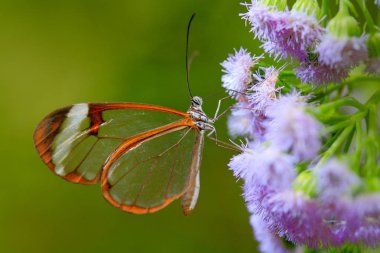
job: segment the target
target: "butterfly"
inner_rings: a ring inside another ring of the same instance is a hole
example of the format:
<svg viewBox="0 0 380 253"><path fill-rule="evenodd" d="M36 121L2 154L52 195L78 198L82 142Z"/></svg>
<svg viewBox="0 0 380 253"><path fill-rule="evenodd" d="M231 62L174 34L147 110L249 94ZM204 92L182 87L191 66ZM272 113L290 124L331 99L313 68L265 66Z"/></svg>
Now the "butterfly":
<svg viewBox="0 0 380 253"><path fill-rule="evenodd" d="M158 211L177 199L181 198L183 211L187 215L194 209L199 193L199 169L201 161L205 132L211 134L215 132L214 123L217 117L209 118L202 109L202 97L193 96L190 107L187 113L160 106L134 103L84 103L76 104L59 109L46 116L39 124L34 133L34 141L36 149L42 160L54 174L71 182L82 184L94 184L100 182L103 195L108 202L124 211L137 214L152 213Z"/></svg>

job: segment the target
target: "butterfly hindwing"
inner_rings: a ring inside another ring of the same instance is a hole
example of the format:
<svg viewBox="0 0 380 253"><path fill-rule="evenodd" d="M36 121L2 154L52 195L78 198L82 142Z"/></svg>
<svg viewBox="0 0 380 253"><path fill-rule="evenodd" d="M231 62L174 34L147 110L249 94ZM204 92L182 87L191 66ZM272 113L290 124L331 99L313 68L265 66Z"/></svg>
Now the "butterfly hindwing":
<svg viewBox="0 0 380 253"><path fill-rule="evenodd" d="M200 130L195 139L194 146L193 144L192 160L188 182L188 186L181 199L182 204L182 208L185 215L189 215L194 208L197 202L198 197L200 188L200 169L199 171L200 166L203 148L204 138L204 132Z"/></svg>
<svg viewBox="0 0 380 253"><path fill-rule="evenodd" d="M109 202L125 211L136 213L145 213L154 212L164 207L176 199L180 197L188 190L191 173L195 140L199 133L198 129L191 127L192 123L188 119L183 119L150 132L141 134L125 141L111 154L104 166L104 172L102 176L102 190L104 195Z"/></svg>

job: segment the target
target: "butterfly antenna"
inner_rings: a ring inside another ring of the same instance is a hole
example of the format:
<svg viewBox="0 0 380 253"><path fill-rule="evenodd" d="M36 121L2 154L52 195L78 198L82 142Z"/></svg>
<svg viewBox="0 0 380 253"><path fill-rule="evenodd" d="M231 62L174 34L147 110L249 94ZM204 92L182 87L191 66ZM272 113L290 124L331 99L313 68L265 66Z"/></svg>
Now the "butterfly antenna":
<svg viewBox="0 0 380 253"><path fill-rule="evenodd" d="M188 54L189 40L189 36L191 24L195 16L195 13L193 13L188 23L186 39L186 58L185 56L186 64L186 79L188 91L189 96L192 100L193 97L190 89L189 76L189 69Z"/></svg>

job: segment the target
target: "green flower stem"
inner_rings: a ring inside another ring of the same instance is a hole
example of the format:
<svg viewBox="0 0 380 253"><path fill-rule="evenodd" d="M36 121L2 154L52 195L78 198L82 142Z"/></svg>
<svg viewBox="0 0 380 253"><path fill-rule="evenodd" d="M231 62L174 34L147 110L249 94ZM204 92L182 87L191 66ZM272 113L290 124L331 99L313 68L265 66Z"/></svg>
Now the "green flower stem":
<svg viewBox="0 0 380 253"><path fill-rule="evenodd" d="M376 152L375 147L371 141L369 140L367 141L366 150L366 159L365 161L363 174L367 177L371 178L372 177L377 176L375 162L376 156Z"/></svg>
<svg viewBox="0 0 380 253"><path fill-rule="evenodd" d="M362 151L364 135L362 124L362 119L357 119L355 123L355 139L356 149L352 155L351 157L352 159L352 167L353 171L360 175L360 163L362 155Z"/></svg>
<svg viewBox="0 0 380 253"><path fill-rule="evenodd" d="M370 86L368 85L378 86L380 79L379 77L373 76L369 76L357 75L354 77L347 78L349 79L345 81L344 84L350 86L350 87L354 87L356 86L360 88L361 87L363 87L363 85Z"/></svg>
<svg viewBox="0 0 380 253"><path fill-rule="evenodd" d="M378 142L380 141L376 138L378 134L378 117L377 108L375 104L371 104L369 105L368 124L368 135L372 138Z"/></svg>
<svg viewBox="0 0 380 253"><path fill-rule="evenodd" d="M346 1L348 0L340 0L339 3L339 12L341 12L343 14L349 15L348 6L347 2Z"/></svg>
<svg viewBox="0 0 380 253"><path fill-rule="evenodd" d="M380 90L377 90L368 100L366 103L367 106L371 104L372 104L376 105L380 103Z"/></svg>
<svg viewBox="0 0 380 253"><path fill-rule="evenodd" d="M378 147L377 143L379 142L377 136L378 128L377 126L378 116L376 108L376 105L372 104L369 106L368 121L367 119L368 125L368 144L366 149L367 153L367 158L365 167L368 172L368 176L379 176L379 171L377 171L376 164L377 156L376 151Z"/></svg>
<svg viewBox="0 0 380 253"><path fill-rule="evenodd" d="M320 90L316 90L314 93L316 96L321 95L325 96L330 94L335 91L340 89L346 85L344 84L333 84L335 85L320 86Z"/></svg>
<svg viewBox="0 0 380 253"><path fill-rule="evenodd" d="M289 83L285 81L281 78L279 79L280 83L277 83L277 87L281 87L281 91L285 93L285 94L291 92L295 87L297 91L298 90L302 91L302 94L309 94L313 91L313 87L310 86L310 85L299 83L301 84L294 84L290 85Z"/></svg>
<svg viewBox="0 0 380 253"><path fill-rule="evenodd" d="M343 106L351 106L356 108L361 111L367 110L365 109L367 108L355 99L351 97L346 97L335 101L331 102L321 105L319 109L319 112L323 114L326 113L331 110Z"/></svg>
<svg viewBox="0 0 380 253"><path fill-rule="evenodd" d="M363 13L366 20L366 22L368 26L369 31L372 33L376 32L376 29L374 21L370 13L367 8L366 4L366 0L356 0L356 1L360 8Z"/></svg>
<svg viewBox="0 0 380 253"><path fill-rule="evenodd" d="M296 77L295 73L293 72L295 71L283 70L280 72L280 77Z"/></svg>
<svg viewBox="0 0 380 253"><path fill-rule="evenodd" d="M343 131L341 128L340 130L339 130L335 133L330 136L326 141L323 146L322 150L324 151L320 153L324 154L322 153L327 150L331 147L331 146L338 138Z"/></svg>
<svg viewBox="0 0 380 253"><path fill-rule="evenodd" d="M368 114L364 111L362 111L360 112L355 114L349 117L350 118L346 120L333 125L329 127L327 127L325 131L328 133L334 132L340 129L345 128L351 125L354 125L356 121L361 119L367 115Z"/></svg>
<svg viewBox="0 0 380 253"><path fill-rule="evenodd" d="M321 165L327 161L331 156L337 152L339 148L340 148L350 135L352 130L354 130L355 124L352 124L345 128L340 135L330 147L324 152L322 157L318 163L317 166Z"/></svg>
<svg viewBox="0 0 380 253"><path fill-rule="evenodd" d="M321 22L324 27L326 26L329 15L330 5L330 0L322 0L322 4L321 13L323 18L322 22Z"/></svg>
<svg viewBox="0 0 380 253"><path fill-rule="evenodd" d="M347 140L344 144L342 148L342 152L343 154L347 154L352 146L353 141L354 141L355 129L354 129L347 138Z"/></svg>

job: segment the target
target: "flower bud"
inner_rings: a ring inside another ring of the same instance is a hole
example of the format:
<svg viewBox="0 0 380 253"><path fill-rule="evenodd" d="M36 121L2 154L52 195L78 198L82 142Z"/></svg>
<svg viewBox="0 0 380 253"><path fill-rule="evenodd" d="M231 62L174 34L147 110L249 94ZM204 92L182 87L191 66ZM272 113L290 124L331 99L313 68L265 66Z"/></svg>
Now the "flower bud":
<svg viewBox="0 0 380 253"><path fill-rule="evenodd" d="M320 17L320 8L318 2L315 0L297 0L294 4L292 8L293 11L303 12L310 16L314 16L318 18Z"/></svg>
<svg viewBox="0 0 380 253"><path fill-rule="evenodd" d="M298 192L302 192L305 195L310 197L311 198L315 196L316 196L316 181L314 175L307 170L305 170L298 175L293 184L293 187L294 191Z"/></svg>
<svg viewBox="0 0 380 253"><path fill-rule="evenodd" d="M330 30L331 34L338 38L357 37L359 37L361 34L360 28L358 23L355 19L354 17L350 16L348 12L343 9L341 9L334 18L332 18L329 22L327 26L328 30Z"/></svg>
<svg viewBox="0 0 380 253"><path fill-rule="evenodd" d="M380 32L376 32L376 33L370 35L367 41L367 45L370 58L375 58L380 57Z"/></svg>
<svg viewBox="0 0 380 253"><path fill-rule="evenodd" d="M285 10L285 9L287 5L287 0L262 0L261 4L262 3L265 6L273 6L277 7L277 9L281 11Z"/></svg>
<svg viewBox="0 0 380 253"><path fill-rule="evenodd" d="M376 192L380 191L380 179L375 177L370 177L372 178L366 178L365 181L366 190L369 192Z"/></svg>

